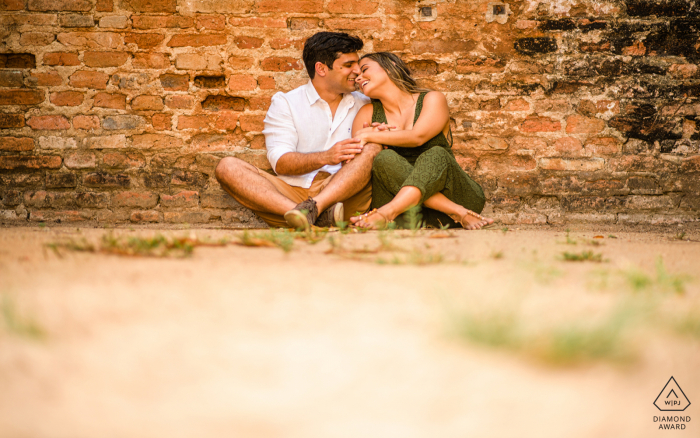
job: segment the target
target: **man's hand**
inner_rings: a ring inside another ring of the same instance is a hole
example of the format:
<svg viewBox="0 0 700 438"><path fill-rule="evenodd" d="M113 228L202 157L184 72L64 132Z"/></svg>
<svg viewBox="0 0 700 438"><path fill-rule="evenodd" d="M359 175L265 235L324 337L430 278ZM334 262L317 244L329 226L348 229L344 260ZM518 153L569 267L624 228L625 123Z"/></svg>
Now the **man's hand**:
<svg viewBox="0 0 700 438"><path fill-rule="evenodd" d="M327 164L332 165L338 164L342 162L346 162L352 159L357 154L361 153L362 149L362 146L357 138L350 138L337 143L327 151L325 152L326 156L325 157Z"/></svg>

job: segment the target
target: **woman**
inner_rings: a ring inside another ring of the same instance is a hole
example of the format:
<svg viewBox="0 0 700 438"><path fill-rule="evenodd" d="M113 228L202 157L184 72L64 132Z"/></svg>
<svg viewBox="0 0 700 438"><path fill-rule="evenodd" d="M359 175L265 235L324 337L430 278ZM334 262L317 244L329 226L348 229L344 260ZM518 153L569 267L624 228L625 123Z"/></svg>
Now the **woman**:
<svg viewBox="0 0 700 438"><path fill-rule="evenodd" d="M485 199L482 188L465 173L456 161L451 150L452 142L447 101L442 93L419 88L406 65L398 56L385 52L366 54L360 60L361 74L356 78L356 82L363 93L372 99L372 103L366 105L358 112L353 125L353 137L360 138L361 142L382 144L386 147L375 159L372 171L372 209L369 213L351 218L353 225L368 228L382 228L412 207L423 204L422 214L425 225L437 227L448 225L452 228L458 223L466 229L477 229L493 223L493 219L483 217L477 214L483 210Z"/></svg>

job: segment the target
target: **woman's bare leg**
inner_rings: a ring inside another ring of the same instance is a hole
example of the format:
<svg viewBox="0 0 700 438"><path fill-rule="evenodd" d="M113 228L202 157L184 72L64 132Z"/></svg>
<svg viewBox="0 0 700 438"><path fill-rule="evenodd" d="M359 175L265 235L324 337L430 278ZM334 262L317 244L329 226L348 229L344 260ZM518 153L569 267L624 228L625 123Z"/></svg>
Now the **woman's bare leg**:
<svg viewBox="0 0 700 438"><path fill-rule="evenodd" d="M464 228L469 230L478 229L486 225L492 224L494 220L490 218L485 218L482 220L477 217L468 214L468 209L452 201L441 193L437 193L424 201L424 205L429 208L442 212L448 215L457 222L461 223Z"/></svg>
<svg viewBox="0 0 700 438"><path fill-rule="evenodd" d="M392 221L398 216L418 204L421 198L421 192L417 187L411 186L406 186L401 188L392 201L377 209L379 214L374 214L367 217L358 216L350 218L351 224L366 228L375 228L382 227L386 221Z"/></svg>

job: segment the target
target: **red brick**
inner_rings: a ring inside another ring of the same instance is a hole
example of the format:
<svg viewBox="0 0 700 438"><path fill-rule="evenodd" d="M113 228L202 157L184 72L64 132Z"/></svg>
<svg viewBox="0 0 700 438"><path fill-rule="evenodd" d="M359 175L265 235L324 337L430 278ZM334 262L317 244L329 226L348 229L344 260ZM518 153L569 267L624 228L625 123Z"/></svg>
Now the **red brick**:
<svg viewBox="0 0 700 438"><path fill-rule="evenodd" d="M119 152L110 152L104 154L102 162L105 166L115 168L141 168L145 166L146 162L145 158L142 153L132 152L121 153Z"/></svg>
<svg viewBox="0 0 700 438"><path fill-rule="evenodd" d="M141 193L137 192L120 192L112 195L112 205L116 207L129 207L150 208L156 206L158 201L158 197L155 193L149 192L145 192Z"/></svg>
<svg viewBox="0 0 700 438"><path fill-rule="evenodd" d="M161 207L167 208L178 207L197 207L199 204L199 193L196 191L182 191L174 195L160 194L160 203Z"/></svg>
<svg viewBox="0 0 700 438"><path fill-rule="evenodd" d="M15 128L20 128L25 126L25 118L24 114L0 114L0 129Z"/></svg>
<svg viewBox="0 0 700 438"><path fill-rule="evenodd" d="M44 53L42 60L43 64L49 66L75 66L80 65L79 55L74 53L60 52L53 52L51 53Z"/></svg>
<svg viewBox="0 0 700 438"><path fill-rule="evenodd" d="M142 134L132 136L132 147L139 149L176 149L183 146L183 141L179 138L168 135L158 134Z"/></svg>
<svg viewBox="0 0 700 438"><path fill-rule="evenodd" d="M232 90L245 91L254 90L257 86L257 82L254 76L250 75L232 75L229 80L228 88Z"/></svg>
<svg viewBox="0 0 700 438"><path fill-rule="evenodd" d="M94 97L93 107L98 107L116 109L126 109L126 96L122 94L98 93Z"/></svg>
<svg viewBox="0 0 700 438"><path fill-rule="evenodd" d="M304 30L317 29L320 25L320 21L318 18L306 17L294 17L289 19L289 28L292 30Z"/></svg>
<svg viewBox="0 0 700 438"><path fill-rule="evenodd" d="M79 88L105 89L110 76L102 72L86 71L77 71L71 75L69 79L71 86Z"/></svg>
<svg viewBox="0 0 700 438"><path fill-rule="evenodd" d="M90 152L85 152L81 151L67 154L64 159L64 163L66 167L73 169L77 169L92 168L96 167L96 159L94 153Z"/></svg>
<svg viewBox="0 0 700 438"><path fill-rule="evenodd" d="M264 128L264 116L260 115L244 115L240 117L241 130L246 131L250 131L261 132Z"/></svg>
<svg viewBox="0 0 700 438"><path fill-rule="evenodd" d="M303 49L304 39L277 38L270 41L270 47L277 50L285 49L290 48L294 48L299 50Z"/></svg>
<svg viewBox="0 0 700 438"><path fill-rule="evenodd" d="M0 87L7 88L20 88L24 86L24 81L22 72L18 70L0 70Z"/></svg>
<svg viewBox="0 0 700 438"><path fill-rule="evenodd" d="M561 137L563 138L558 138L554 144L554 148L558 156L578 156L583 152L583 148L581 143L578 139L571 137Z"/></svg>
<svg viewBox="0 0 700 438"><path fill-rule="evenodd" d="M271 102L271 97L253 97L249 99L249 106L251 110L266 110L270 108Z"/></svg>
<svg viewBox="0 0 700 438"><path fill-rule="evenodd" d="M621 148L621 144L617 139L610 137L598 137L594 138L590 138L586 141L585 146L586 151L590 152L594 156L605 156L614 155L620 152Z"/></svg>
<svg viewBox="0 0 700 438"><path fill-rule="evenodd" d="M146 211L135 211L131 213L130 218L130 222L143 222L154 223L160 221L160 213L157 211L150 210Z"/></svg>
<svg viewBox="0 0 700 438"><path fill-rule="evenodd" d="M376 18L360 18L356 19L340 18L328 19L324 20L324 23L327 28L334 30L351 30L355 31L359 29L378 30L382 28L382 23L380 19Z"/></svg>
<svg viewBox="0 0 700 438"><path fill-rule="evenodd" d="M123 41L121 34L112 32L66 32L58 34L58 41L65 46L72 46L78 48L103 49L114 49L121 48Z"/></svg>
<svg viewBox="0 0 700 438"><path fill-rule="evenodd" d="M196 20L196 25L199 30L224 30L226 22L224 15L199 15Z"/></svg>
<svg viewBox="0 0 700 438"><path fill-rule="evenodd" d="M150 49L155 47L159 45L164 40L164 36L160 34L146 33L131 33L125 35L124 40L125 44L136 44L139 49Z"/></svg>
<svg viewBox="0 0 700 438"><path fill-rule="evenodd" d="M0 11L17 11L22 10L25 8L23 0L0 0Z"/></svg>
<svg viewBox="0 0 700 438"><path fill-rule="evenodd" d="M61 92L55 92L50 95L50 102L57 106L77 106L82 103L84 98L84 94L79 92L71 91L63 91Z"/></svg>
<svg viewBox="0 0 700 438"><path fill-rule="evenodd" d="M0 105L34 105L43 102L45 99L44 92L37 90L0 90Z"/></svg>
<svg viewBox="0 0 700 438"><path fill-rule="evenodd" d="M159 53L136 53L133 58L132 63L133 68L138 69L165 69L170 66L170 62L169 58L167 54Z"/></svg>
<svg viewBox="0 0 700 438"><path fill-rule="evenodd" d="M10 170L21 169L60 168L62 160L60 156L48 156L44 155L42 156L0 156L0 169Z"/></svg>
<svg viewBox="0 0 700 438"><path fill-rule="evenodd" d="M259 77L258 77L257 81L259 85L260 89L276 89L276 83L274 77L268 76L261 76Z"/></svg>
<svg viewBox="0 0 700 438"><path fill-rule="evenodd" d="M412 41L410 45L411 50L415 53L458 53L471 51L477 47L477 42L470 40L462 40L464 39L436 39ZM381 24L380 26L375 28L381 28Z"/></svg>
<svg viewBox="0 0 700 438"><path fill-rule="evenodd" d="M120 187L129 187L131 183L131 180L129 176L125 174L111 174L103 172L97 172L93 173L85 174L83 178L83 185L90 187L117 188Z"/></svg>
<svg viewBox="0 0 700 438"><path fill-rule="evenodd" d="M188 116L182 115L178 117L178 123L177 128L178 130L191 129L201 129L209 127L209 116L202 115L194 116Z"/></svg>
<svg viewBox="0 0 700 438"><path fill-rule="evenodd" d="M99 12L112 12L113 10L113 0L97 0L96 3L95 9Z"/></svg>
<svg viewBox="0 0 700 438"><path fill-rule="evenodd" d="M100 128L100 119L96 116L92 116L78 115L73 118L72 122L75 129L91 130Z"/></svg>
<svg viewBox="0 0 700 438"><path fill-rule="evenodd" d="M165 222L174 223L205 223L209 221L211 217L210 213L203 211L194 211L190 212L166 212L163 214Z"/></svg>
<svg viewBox="0 0 700 438"><path fill-rule="evenodd" d="M620 111L620 105L619 101L603 100L599 100L596 104L597 113L604 113L609 111L613 114L618 114Z"/></svg>
<svg viewBox="0 0 700 438"><path fill-rule="evenodd" d="M460 74L477 73L499 73L504 71L506 64L503 60L495 58L475 58L473 59L458 59L456 64L455 71Z"/></svg>
<svg viewBox="0 0 700 438"><path fill-rule="evenodd" d="M519 129L523 132L555 132L561 130L561 125L560 121L555 120L545 117L534 117L526 119L521 125Z"/></svg>
<svg viewBox="0 0 700 438"><path fill-rule="evenodd" d="M479 169L481 173L504 174L513 171L526 171L535 169L537 164L534 158L526 155L516 155L512 156L503 155L499 156L490 156L479 159Z"/></svg>
<svg viewBox="0 0 700 438"><path fill-rule="evenodd" d="M55 130L70 129L70 123L66 117L62 115L46 115L44 116L34 116L28 119L27 123L32 129L39 130Z"/></svg>
<svg viewBox="0 0 700 438"><path fill-rule="evenodd" d="M154 114L151 121L153 128L157 130L172 130L172 115L168 114Z"/></svg>
<svg viewBox="0 0 700 438"><path fill-rule="evenodd" d="M92 10L92 2L89 0L28 0L27 9L30 11L62 11L85 12Z"/></svg>
<svg viewBox="0 0 700 438"><path fill-rule="evenodd" d="M167 96L165 101L166 105L170 108L177 109L191 109L194 105L194 97L187 95L173 95L171 96Z"/></svg>
<svg viewBox="0 0 700 438"><path fill-rule="evenodd" d="M601 132L605 127L605 123L603 120L595 118L590 118L579 115L574 115L567 117L566 122L567 123L566 130L567 133L586 134Z"/></svg>
<svg viewBox="0 0 700 438"><path fill-rule="evenodd" d="M164 90L175 91L184 91L188 90L189 86L189 76L185 75L164 74L159 77L162 86Z"/></svg>
<svg viewBox="0 0 700 438"><path fill-rule="evenodd" d="M337 0L333 0L328 3L328 9L330 13L351 14L367 15L372 14L377 11L378 3L373 1L367 1L357 0L353 1Z"/></svg>
<svg viewBox="0 0 700 438"><path fill-rule="evenodd" d="M131 108L135 110L161 110L163 107L163 99L159 96L142 95L134 98L131 102Z"/></svg>
<svg viewBox="0 0 700 438"><path fill-rule="evenodd" d="M572 159L550 158L541 158L539 161L539 166L541 169L574 171L587 172L599 170L603 168L604 162L602 159Z"/></svg>
<svg viewBox="0 0 700 438"><path fill-rule="evenodd" d="M168 41L167 46L170 47L207 47L227 44L227 40L226 35L220 34L198 34L194 35L175 35Z"/></svg>
<svg viewBox="0 0 700 438"><path fill-rule="evenodd" d="M156 15L152 16L144 15L134 15L132 18L132 25L134 29L150 29L173 28L189 28L194 27L194 19L190 17L186 17L175 15Z"/></svg>
<svg viewBox="0 0 700 438"><path fill-rule="evenodd" d="M262 170L272 170L268 160L265 154L261 154L257 153L248 152L246 153L237 154L236 157Z"/></svg>
<svg viewBox="0 0 700 438"><path fill-rule="evenodd" d="M623 55L632 56L645 56L647 49L641 41L636 41L632 46L623 47L621 51Z"/></svg>
<svg viewBox="0 0 700 438"><path fill-rule="evenodd" d="M63 78L56 72L44 72L38 73L32 73L31 77L36 79L36 86L57 86L63 84Z"/></svg>
<svg viewBox="0 0 700 438"><path fill-rule="evenodd" d="M129 54L125 52L85 52L83 56L83 61L86 66L91 67L115 67L123 65L129 58Z"/></svg>
<svg viewBox="0 0 700 438"><path fill-rule="evenodd" d="M122 0L122 8L136 12L168 12L172 13L176 12L177 4L177 0Z"/></svg>
<svg viewBox="0 0 700 438"><path fill-rule="evenodd" d="M245 36L238 36L233 39L235 43L239 49L254 49L259 48L263 45L264 40L260 38Z"/></svg>
<svg viewBox="0 0 700 438"><path fill-rule="evenodd" d="M316 13L323 12L323 1L319 0L312 1L306 0L261 0L257 2L257 11L261 13L273 12L286 13Z"/></svg>
<svg viewBox="0 0 700 438"><path fill-rule="evenodd" d="M302 70L302 64L297 58L287 57L270 57L263 60L261 64L263 70L268 71L273 71L284 72L294 70Z"/></svg>
<svg viewBox="0 0 700 438"><path fill-rule="evenodd" d="M525 100L521 98L516 98L518 99L513 99L507 102L503 109L506 111L518 112L519 111L529 111L530 107L529 103Z"/></svg>
<svg viewBox="0 0 700 438"><path fill-rule="evenodd" d="M239 113L231 111L223 110L218 113L215 125L215 128L221 130L236 130L237 124L239 117Z"/></svg>
<svg viewBox="0 0 700 438"><path fill-rule="evenodd" d="M5 151L29 151L34 149L35 145L33 138L23 137L0 137L0 150Z"/></svg>
<svg viewBox="0 0 700 438"><path fill-rule="evenodd" d="M234 27L238 28L239 27L268 28L287 28L287 23L285 19L279 18L265 18L255 17L245 18L229 17L229 24Z"/></svg>
<svg viewBox="0 0 700 438"><path fill-rule="evenodd" d="M266 149L265 143L265 139L264 135L255 135L251 141L250 146L251 149Z"/></svg>
<svg viewBox="0 0 700 438"><path fill-rule="evenodd" d="M678 79L688 79L696 77L698 73L698 66L694 64L673 64L669 69L670 75Z"/></svg>
<svg viewBox="0 0 700 438"><path fill-rule="evenodd" d="M228 59L229 66L236 70L247 70L251 68L255 65L255 60L248 57L243 57L233 56Z"/></svg>
<svg viewBox="0 0 700 438"><path fill-rule="evenodd" d="M52 33L38 32L25 32L21 34L20 41L20 45L25 46L46 46L52 43L56 39L56 35Z"/></svg>

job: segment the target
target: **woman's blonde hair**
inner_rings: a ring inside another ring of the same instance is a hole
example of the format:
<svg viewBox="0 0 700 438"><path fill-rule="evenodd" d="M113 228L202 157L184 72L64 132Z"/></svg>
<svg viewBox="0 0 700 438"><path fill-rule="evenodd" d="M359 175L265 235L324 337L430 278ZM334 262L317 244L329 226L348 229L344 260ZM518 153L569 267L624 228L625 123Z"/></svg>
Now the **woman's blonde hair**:
<svg viewBox="0 0 700 438"><path fill-rule="evenodd" d="M431 91L431 90L419 87L412 75L410 70L406 64L395 54L387 52L376 52L363 55L361 59L370 59L378 63L387 74L390 80L401 90L411 94Z"/></svg>

